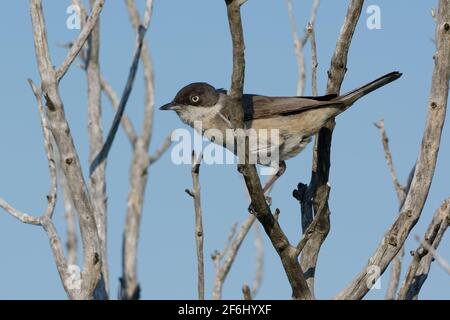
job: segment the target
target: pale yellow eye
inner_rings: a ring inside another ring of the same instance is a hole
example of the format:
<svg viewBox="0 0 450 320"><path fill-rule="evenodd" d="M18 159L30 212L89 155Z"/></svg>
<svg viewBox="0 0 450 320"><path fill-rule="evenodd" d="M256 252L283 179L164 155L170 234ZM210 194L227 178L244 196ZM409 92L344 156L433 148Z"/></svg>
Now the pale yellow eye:
<svg viewBox="0 0 450 320"><path fill-rule="evenodd" d="M197 103L199 101L199 97L197 96L193 96L192 95L191 100L193 103Z"/></svg>

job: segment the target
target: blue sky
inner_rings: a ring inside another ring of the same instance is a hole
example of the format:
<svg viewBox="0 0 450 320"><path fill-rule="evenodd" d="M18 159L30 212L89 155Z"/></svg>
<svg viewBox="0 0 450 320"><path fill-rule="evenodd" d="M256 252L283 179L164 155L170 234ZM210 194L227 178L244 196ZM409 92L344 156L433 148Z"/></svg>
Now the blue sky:
<svg viewBox="0 0 450 320"><path fill-rule="evenodd" d="M316 293L318 298L331 298L349 283L366 263L397 213L397 200L386 166L378 132L373 123L384 117L399 178L404 182L416 158L421 140L431 79L434 29L435 25L430 13L438 1L367 0L365 8L373 3L381 8L382 30L369 30L366 26L367 15L364 10L351 46L347 74L341 90L346 91L394 70L403 71L403 77L394 83L364 98L338 119L333 141L330 183L332 190L330 200L332 228L320 255L317 271ZM49 179L35 99L25 79L39 80L35 61L28 1L6 1L0 13L0 41L2 45L0 76L2 103L0 122L0 144L2 151L0 162L0 195L19 209L34 214L41 214L45 208ZM190 166L172 164L169 151L150 170L140 237L138 266L143 299L194 299L196 295L196 271L193 203L183 190L191 186ZM157 106L170 101L181 87L194 81L206 81L217 87L229 87L231 72L231 43L223 0L155 0L153 18L147 38L154 63ZM246 46L246 92L270 95L294 95L296 89L297 71L285 1L249 0L242 9ZM66 299L45 234L41 228L22 224L0 211L0 299ZM205 166L201 169L205 240L206 295L210 298L214 277L213 266L209 256L216 249L222 249L231 225L246 218L247 201L243 182L234 165ZM109 254L112 296L116 296L121 268L121 242L129 184L128 175L132 148L120 130L108 160ZM108 1L101 16L101 67L104 75L119 93L123 88L128 71L135 40L123 1ZM301 155L287 162L287 171L272 191L273 206L281 209L280 223L292 242L298 241L300 230L299 207L290 194L297 183L309 181L311 162L311 145ZM88 155L85 74L73 65L61 83L61 93L69 123L86 173ZM324 1L319 10L316 26L319 94L325 93L326 73L349 1ZM429 197L420 221L412 231L412 235L424 233L434 211L449 194L450 173L446 164L450 162L449 125L444 128L437 169ZM60 1L44 1L50 48L54 64L59 65L67 52L58 45L73 40L79 31L66 29L66 9L70 0ZM223 298L241 298L242 283L252 283L254 276L254 232L250 231L224 286ZM289 299L291 292L280 262L265 234L265 275L258 298ZM426 299L449 299L450 278L435 262L420 297ZM155 150L170 131L184 126L174 114L157 110L151 151ZM139 129L143 113L143 75L140 71L126 111ZM299 23L300 34L309 16L311 1L294 1L294 13ZM381 290L373 290L366 296L370 299L383 298L389 277L386 272L381 279ZM58 204L55 219L61 237L66 233L62 207ZM113 116L108 101L104 99L104 127L109 127ZM412 236L406 243L405 264L410 262L409 252L418 246ZM438 249L449 260L448 235ZM306 52L309 79L309 45ZM306 94L311 94L308 80Z"/></svg>

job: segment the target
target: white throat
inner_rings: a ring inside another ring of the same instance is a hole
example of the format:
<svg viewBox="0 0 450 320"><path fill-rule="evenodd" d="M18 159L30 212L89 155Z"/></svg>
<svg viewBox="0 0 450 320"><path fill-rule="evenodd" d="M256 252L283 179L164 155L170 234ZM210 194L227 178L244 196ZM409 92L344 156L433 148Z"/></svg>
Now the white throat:
<svg viewBox="0 0 450 320"><path fill-rule="evenodd" d="M222 97L220 97L218 101L215 105L208 107L190 106L192 105L185 106L178 111L178 115L183 122L193 127L195 121L206 121L210 120L215 117L219 114L223 106L222 101Z"/></svg>

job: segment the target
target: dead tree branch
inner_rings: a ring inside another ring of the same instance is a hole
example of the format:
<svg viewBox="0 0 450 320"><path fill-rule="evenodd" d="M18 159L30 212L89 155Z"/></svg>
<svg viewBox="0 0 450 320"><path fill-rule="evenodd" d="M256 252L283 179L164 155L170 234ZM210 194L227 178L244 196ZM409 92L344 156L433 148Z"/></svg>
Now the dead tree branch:
<svg viewBox="0 0 450 320"><path fill-rule="evenodd" d="M259 225L255 224L254 227L255 235L255 239L254 241L256 254L255 265L255 278L252 285L251 292L251 297L255 297L259 291L263 280L264 268L264 245L263 240L260 229L259 230Z"/></svg>
<svg viewBox="0 0 450 320"><path fill-rule="evenodd" d="M392 156L389 145L389 140L385 129L384 120L380 120L374 125L379 129L383 146L385 156L388 169L392 180L394 185L398 200L401 204L404 199L406 192L405 187L401 185L398 179L393 163Z"/></svg>
<svg viewBox="0 0 450 320"><path fill-rule="evenodd" d="M255 165L249 164L248 157L248 149L246 146L245 151L244 164L239 166L239 170L243 176L252 202L252 210L257 218L263 226L273 245L279 255L293 291L292 296L297 299L312 299L311 294L303 275L303 272L297 259L295 247L291 246L286 236L277 221L272 214L262 190L261 182L257 173ZM233 68L231 89L229 94L231 98L232 102L230 106L231 110L231 114L230 119L236 128L244 128L242 101L245 69L244 44L244 40L239 1L235 0L226 0L227 12L233 44ZM248 135L245 140L248 141Z"/></svg>
<svg viewBox="0 0 450 320"><path fill-rule="evenodd" d="M384 236L380 244L370 259L369 263L357 277L341 292L337 295L337 299L361 299L369 290L366 284L368 274L366 270L368 266L377 266L382 274L403 245L411 230L419 219L429 192L435 169L447 106L450 72L450 0L440 0L437 17L436 34L436 52L433 59L435 63L429 100L427 119L421 146L410 186L397 219Z"/></svg>
<svg viewBox="0 0 450 320"><path fill-rule="evenodd" d="M30 0L30 8L32 20L37 64L42 82L41 86L43 95L46 101L45 111L48 118L50 130L53 136L60 155L61 167L67 180L70 190L72 199L79 216L81 235L83 246L83 267L81 288L75 298L80 299L91 299L100 279L101 263L101 250L92 201L82 173L80 161L65 116L63 104L59 94L58 83L69 67L71 63L88 38L97 21L99 13L105 1L97 0L89 17L78 38L58 71L54 69L50 58L41 0ZM104 291L103 298L108 297Z"/></svg>
<svg viewBox="0 0 450 320"><path fill-rule="evenodd" d="M204 289L204 263L203 244L204 238L202 218L201 199L199 176L200 167L201 159L201 155L197 156L193 150L192 159L192 168L191 172L193 183L193 188L191 192L186 192L194 199L195 219L195 234L197 254L198 278L198 300L205 300Z"/></svg>
<svg viewBox="0 0 450 320"><path fill-rule="evenodd" d="M330 165L330 159L332 135L335 124L334 119L331 119L320 131L316 136L313 154L313 162L311 180L308 186L298 185L305 190L297 190L294 195L298 193L302 194L301 200L302 222L304 232L313 220L313 208L314 210L314 216L318 217L317 224L314 231L304 246L300 260L301 267L305 272L305 276L311 292L314 294L314 281L317 262L320 249L328 234L330 229L330 212L328 202L330 188L328 184ZM348 54L353 35L361 13L364 2L363 0L352 0L349 5L347 13L335 49L328 74L327 94L338 94L345 75L347 63Z"/></svg>
<svg viewBox="0 0 450 320"><path fill-rule="evenodd" d="M133 299L138 299L140 294L140 289L137 272L137 250L141 220L144 202L144 198L148 177L148 169L150 162L148 152L152 135L154 102L154 87L153 68L147 44L143 39L141 23L138 10L135 4L134 0L127 0L126 4L131 23L138 37L139 41L138 50L135 54L134 61L136 65L139 58L142 60L145 85L145 103L142 130L135 143L132 163L130 169L130 190L128 195L127 210L123 239L122 274L120 281L121 285L119 297L124 300ZM149 27L153 9L153 0L147 0L146 3L143 23L145 30ZM118 111L123 114L123 104L119 103ZM119 122L114 123L117 131Z"/></svg>
<svg viewBox="0 0 450 320"><path fill-rule="evenodd" d="M120 101L117 112L116 113L106 139L100 151L92 162L90 168L91 175L101 163L106 160L110 150L119 126L125 109L126 104L131 93L134 81L137 71L145 36L148 26L149 25L140 25L137 30L137 35L136 48L133 57L128 78L123 92Z"/></svg>
<svg viewBox="0 0 450 320"><path fill-rule="evenodd" d="M88 121L89 149L89 162L94 161L95 157L101 150L103 143L102 114L101 97L100 70L99 60L100 46L100 18L98 18L96 24L88 38L87 47L87 59L86 63L87 81L88 92L87 96L88 101L87 105ZM89 178L89 184L93 205L95 209L94 213L100 242L102 262L102 279L104 283L106 292L109 293L109 277L107 255L107 205L106 182L106 161L100 164L95 172L92 172ZM95 0L90 0L91 10L94 10Z"/></svg>
<svg viewBox="0 0 450 320"><path fill-rule="evenodd" d="M381 120L374 124L379 129L387 166L392 179L400 207L401 207L405 198L407 189L410 185L410 180L407 187L401 185L398 179L393 162L392 157L391 151L389 145L389 139L385 129L384 120ZM387 291L386 292L386 300L394 300L398 289L401 273L402 260L404 255L404 249L403 246L394 259L392 263L392 268Z"/></svg>
<svg viewBox="0 0 450 320"><path fill-rule="evenodd" d="M404 300L417 299L417 298L422 287L428 276L429 272L434 256L434 251L439 245L445 232L448 227L450 220L450 198L447 198L435 213L429 226L419 246L415 251L411 251L412 259L407 271L405 279L399 291L398 298L400 300Z"/></svg>
<svg viewBox="0 0 450 320"><path fill-rule="evenodd" d="M249 217L245 220L240 229L238 234L234 237L236 229L236 225L233 225L229 236L224 249L222 252L215 252L212 256L213 261L215 266L216 272L213 291L212 295L212 299L217 300L221 299L222 294L222 290L224 282L228 274L240 248L248 232L256 219L253 215L249 215ZM223 258L225 260L222 262Z"/></svg>
<svg viewBox="0 0 450 320"><path fill-rule="evenodd" d="M306 77L306 70L304 53L303 48L304 45L301 40L297 32L296 20L293 14L292 5L292 0L287 0L287 6L289 19L291 27L292 36L294 44L294 50L297 62L298 70L297 90L296 92L297 96L302 96L304 93Z"/></svg>
<svg viewBox="0 0 450 320"><path fill-rule="evenodd" d="M44 143L49 168L50 182L50 190L47 196L47 207L45 211L39 218L20 211L16 209L9 204L4 199L0 198L0 207L17 219L23 223L41 226L46 231L55 260L56 266L58 271L64 288L69 298L75 299L77 296L76 288L69 287L70 281L68 270L68 265L62 247L61 241L53 224L52 219L56 204L57 192L57 180L56 165L54 157L54 153L51 134L48 122L42 102L41 98L42 94L41 90L35 86L33 82L29 80L30 85L37 102L41 125L43 131Z"/></svg>

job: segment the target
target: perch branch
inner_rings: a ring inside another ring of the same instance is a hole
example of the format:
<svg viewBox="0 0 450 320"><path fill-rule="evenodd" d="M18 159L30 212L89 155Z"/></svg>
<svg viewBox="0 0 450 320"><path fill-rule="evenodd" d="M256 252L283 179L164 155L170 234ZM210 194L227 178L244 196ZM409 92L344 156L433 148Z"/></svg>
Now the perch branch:
<svg viewBox="0 0 450 320"><path fill-rule="evenodd" d="M245 158L240 157L241 160L245 160L243 165L239 165L239 170L243 176L251 199L252 206L252 211L263 226L273 245L279 255L292 289L292 296L297 299L311 299L312 297L309 289L304 278L302 270L295 254L296 248L291 246L286 236L277 221L272 214L262 190L261 182L259 178L254 164L249 164L248 157L248 148L245 147ZM242 102L245 68L244 47L245 49L239 1L226 0L227 12L232 40L233 46L233 64L232 83L230 92L232 113L231 119L236 128L244 128ZM248 135L245 140L248 142Z"/></svg>
<svg viewBox="0 0 450 320"><path fill-rule="evenodd" d="M197 157L194 150L192 156L192 168L191 172L193 183L193 188L190 194L194 200L195 218L195 234L197 254L198 278L197 277L198 285L198 300L205 300L204 289L204 261L203 246L204 238L202 218L201 199L199 176L200 167L201 159L201 154Z"/></svg>

